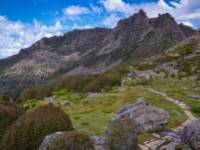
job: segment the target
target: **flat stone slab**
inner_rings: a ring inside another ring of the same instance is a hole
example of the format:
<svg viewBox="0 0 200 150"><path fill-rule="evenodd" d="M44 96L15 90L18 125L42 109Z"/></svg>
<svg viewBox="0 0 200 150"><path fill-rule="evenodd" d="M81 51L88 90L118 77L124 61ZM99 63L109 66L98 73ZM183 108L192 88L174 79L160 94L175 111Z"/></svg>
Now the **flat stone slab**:
<svg viewBox="0 0 200 150"><path fill-rule="evenodd" d="M144 146L151 148L149 149L154 150L155 150L162 145L165 141L166 140L159 140L151 142Z"/></svg>

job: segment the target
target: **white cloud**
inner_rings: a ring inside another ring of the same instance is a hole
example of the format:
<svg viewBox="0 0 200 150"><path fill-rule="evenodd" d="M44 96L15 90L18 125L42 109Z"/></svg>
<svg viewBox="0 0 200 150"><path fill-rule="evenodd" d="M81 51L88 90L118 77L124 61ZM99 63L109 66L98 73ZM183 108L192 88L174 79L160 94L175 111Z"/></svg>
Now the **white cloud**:
<svg viewBox="0 0 200 150"><path fill-rule="evenodd" d="M103 25L107 26L112 27L116 26L117 23L120 19L121 18L116 15L118 14L112 13L111 15L104 19L106 20L103 20Z"/></svg>
<svg viewBox="0 0 200 150"><path fill-rule="evenodd" d="M43 37L49 37L53 35L60 35L64 27L62 26L60 22L56 22L53 26L48 26L41 23L36 20L33 21L33 24L26 24L19 21L13 22L15 21L11 21L5 17L1 16L0 17L0 58L6 57L18 53L21 48L24 48L29 46L36 41L42 38Z"/></svg>
<svg viewBox="0 0 200 150"><path fill-rule="evenodd" d="M112 12L121 12L129 14L129 13L134 11L133 7L129 4L124 2L121 0L100 0L100 1L104 6L107 11Z"/></svg>
<svg viewBox="0 0 200 150"><path fill-rule="evenodd" d="M192 27L193 27L193 24L191 22L187 21L184 21L179 23L182 23L187 26Z"/></svg>
<svg viewBox="0 0 200 150"><path fill-rule="evenodd" d="M192 23L190 25L196 20L194 19L199 19L200 21L200 1L198 0L181 0L178 2L174 0L172 0L168 3L172 4L170 6L167 2L166 4L166 0L159 0L156 2L149 2L137 4L135 3L127 3L122 0L100 0L104 7L107 11L113 13L117 12L124 13L125 16L131 15L136 12L140 9L142 9L146 12L149 17L155 17L160 13L164 13L168 12L174 16L177 21L180 22L188 22Z"/></svg>
<svg viewBox="0 0 200 150"><path fill-rule="evenodd" d="M93 12L97 14L99 14L103 12L103 11L102 7L93 5L94 4L90 4L90 7L92 11Z"/></svg>
<svg viewBox="0 0 200 150"><path fill-rule="evenodd" d="M78 16L84 14L89 14L89 12L90 12L88 8L79 6L71 6L64 9L64 14L67 16L72 16L73 17Z"/></svg>
<svg viewBox="0 0 200 150"><path fill-rule="evenodd" d="M72 27L73 31L75 29L89 29L94 27L91 25L84 25L82 26L75 23Z"/></svg>

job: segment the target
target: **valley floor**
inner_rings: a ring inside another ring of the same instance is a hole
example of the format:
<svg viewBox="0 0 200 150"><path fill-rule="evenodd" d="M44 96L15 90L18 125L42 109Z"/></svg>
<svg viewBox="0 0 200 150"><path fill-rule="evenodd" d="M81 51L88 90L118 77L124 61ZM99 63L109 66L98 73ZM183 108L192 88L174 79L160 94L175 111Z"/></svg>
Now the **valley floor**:
<svg viewBox="0 0 200 150"><path fill-rule="evenodd" d="M167 78L160 78L158 79L153 79L146 82L148 83L135 83L134 79L132 80L127 80L123 87L116 87L111 90L107 92L82 94L78 93L71 93L64 89L54 93L54 96L48 99L38 101L34 100L30 100L26 101L23 105L30 109L27 110L30 111L36 107L51 102L59 106L66 112L70 115L74 125L77 129L81 130L85 130L90 133L99 135L103 133L113 117L116 113L118 111L124 107L134 102L138 97L144 97L148 100L149 104L162 108L168 111L170 115L169 123L168 124L167 129L171 129L180 125L187 120L188 116L184 109L177 102L171 101L169 99L166 95L177 100L181 101L187 105L194 116L199 117L200 113L198 112L200 105L200 99L192 99L188 97L191 95L195 95L200 94L200 90L194 90L194 85L189 84L188 81L181 81L177 79ZM155 92L156 90L167 94Z"/></svg>

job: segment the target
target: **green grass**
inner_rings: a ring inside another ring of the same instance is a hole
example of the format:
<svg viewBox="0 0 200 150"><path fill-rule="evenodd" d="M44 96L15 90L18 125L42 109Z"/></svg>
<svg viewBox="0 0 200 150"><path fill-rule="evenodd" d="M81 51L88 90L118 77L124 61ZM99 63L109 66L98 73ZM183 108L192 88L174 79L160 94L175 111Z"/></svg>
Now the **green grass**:
<svg viewBox="0 0 200 150"><path fill-rule="evenodd" d="M186 103L190 108L193 113L196 117L200 117L200 100L196 99L196 100L189 98L189 95L200 95L200 90L195 91L193 88L193 87L198 86L200 86L200 83L196 82L197 83L190 81L180 80L173 78L164 78L162 79L155 79L151 81L151 87L153 87L153 88L166 93L170 96L174 98L182 101Z"/></svg>
<svg viewBox="0 0 200 150"><path fill-rule="evenodd" d="M129 105L133 103L137 99L141 97L145 97L148 101L149 104L158 107L162 108L168 111L170 115L169 122L167 127L168 129L179 125L187 119L187 118L183 111L180 107L173 103L166 100L161 96L155 94L144 89L144 86L155 86L148 83L148 85L132 85L126 86L124 90L120 92L119 88L115 87L108 92L102 93L96 97L89 98L84 95L80 93L71 93L65 89L55 92L54 91L55 99L54 104L59 105L65 112L69 114L75 128L82 131L86 131L90 133L94 133L98 135L102 134L111 121L115 115L117 111L118 111L124 107ZM40 101L30 100L25 102L26 104L30 105L30 110L35 109L35 107L46 104L48 102ZM68 105L62 105L63 102L68 102Z"/></svg>

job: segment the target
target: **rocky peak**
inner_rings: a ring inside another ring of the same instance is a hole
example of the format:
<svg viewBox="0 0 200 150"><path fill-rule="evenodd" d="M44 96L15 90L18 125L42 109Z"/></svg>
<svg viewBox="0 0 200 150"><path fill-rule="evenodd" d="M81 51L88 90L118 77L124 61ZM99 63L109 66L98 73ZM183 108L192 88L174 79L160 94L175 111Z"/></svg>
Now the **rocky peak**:
<svg viewBox="0 0 200 150"><path fill-rule="evenodd" d="M164 13L166 14L159 14L157 19L156 20L157 25L163 25L161 26L166 25L178 25L175 20L169 13Z"/></svg>
<svg viewBox="0 0 200 150"><path fill-rule="evenodd" d="M143 11L145 10L140 9L139 12L132 16L134 16L137 17L135 16L142 18L147 18L147 16L145 12Z"/></svg>
<svg viewBox="0 0 200 150"><path fill-rule="evenodd" d="M143 10L139 10L139 12L133 15L126 19L121 20L119 21L117 26L119 27L129 25L141 24L142 25L145 19L146 21L148 18L146 14Z"/></svg>

